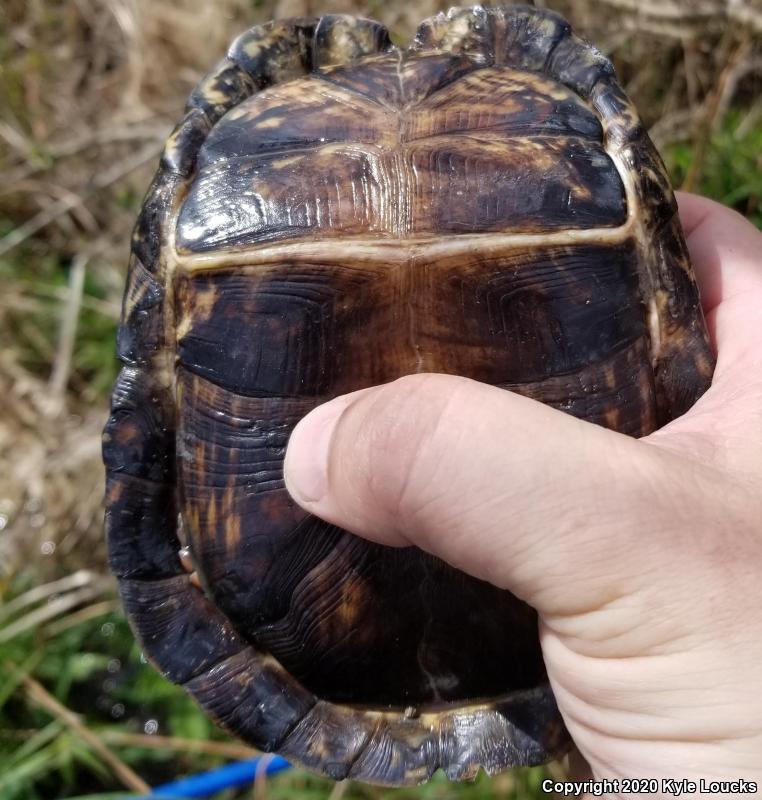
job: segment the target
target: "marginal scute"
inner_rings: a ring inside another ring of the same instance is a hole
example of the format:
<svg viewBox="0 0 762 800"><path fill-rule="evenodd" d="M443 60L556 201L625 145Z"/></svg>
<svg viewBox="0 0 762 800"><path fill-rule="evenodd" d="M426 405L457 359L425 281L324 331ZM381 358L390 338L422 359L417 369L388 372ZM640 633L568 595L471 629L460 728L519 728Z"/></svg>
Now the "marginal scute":
<svg viewBox="0 0 762 800"><path fill-rule="evenodd" d="M439 50L452 53L479 53L491 60L495 56L489 37L489 12L481 6L475 6L471 8L451 8L447 14L442 12L422 22L417 31L411 48L418 50Z"/></svg>
<svg viewBox="0 0 762 800"><path fill-rule="evenodd" d="M183 571L178 556L180 544L174 532L177 524L177 510L172 485L143 480L124 473L111 473L107 476L106 491L106 513L105 520L109 566L113 574L120 579L155 580L181 575Z"/></svg>
<svg viewBox="0 0 762 800"><path fill-rule="evenodd" d="M612 63L596 48L588 42L573 33L569 33L558 44L550 54L546 68L547 72L571 88L587 100L590 96L594 86L601 80L614 75L614 69Z"/></svg>
<svg viewBox="0 0 762 800"><path fill-rule="evenodd" d="M408 719L400 714L387 714L373 731L364 749L351 768L348 777L376 784L398 785L405 784L421 784L427 781L440 765L439 748L440 733L438 720L431 722L420 719Z"/></svg>
<svg viewBox="0 0 762 800"><path fill-rule="evenodd" d="M188 108L196 108L201 110L212 123L216 122L223 114L252 94L254 90L254 82L249 74L244 71L240 66L229 58L224 58L204 77L190 95L188 102Z"/></svg>
<svg viewBox="0 0 762 800"><path fill-rule="evenodd" d="M494 774L509 766L540 764L561 753L567 741L567 736L551 691L547 685L513 695L510 699L462 711L457 709L441 714L441 761L444 771L451 780L473 780L482 766L488 774Z"/></svg>
<svg viewBox="0 0 762 800"><path fill-rule="evenodd" d="M505 9L492 9L488 12L492 30L495 63L501 65L509 65L532 71L544 71L550 54L563 38L569 34L570 26L561 16L552 12L531 8L509 8Z"/></svg>
<svg viewBox="0 0 762 800"><path fill-rule="evenodd" d="M289 734L279 748L286 758L292 758L305 767L319 770L335 780L343 780L347 778L354 762L358 759L368 744L377 722L374 714L367 714L361 710L322 701L318 702Z"/></svg>
<svg viewBox="0 0 762 800"><path fill-rule="evenodd" d="M168 679L175 683L183 684L245 648L246 644L203 594L191 584L188 575L184 574L174 577L148 580L122 579L119 583L119 591L122 602L147 656Z"/></svg>
<svg viewBox="0 0 762 800"><path fill-rule="evenodd" d="M211 124L204 111L198 108L193 108L188 111L183 119L176 127L168 139L163 153L161 163L164 168L185 178L189 177L194 170L198 151L211 129Z"/></svg>
<svg viewBox="0 0 762 800"><path fill-rule="evenodd" d="M494 705L498 715L508 720L513 729L511 743L516 753L516 763L544 763L566 752L571 746L564 723L559 713L556 699L549 685L545 684L524 692L515 693L508 697L499 699ZM500 764L493 764L493 771L501 769Z"/></svg>
<svg viewBox="0 0 762 800"><path fill-rule="evenodd" d="M134 255L131 259L122 307L122 323L119 327L117 335L117 355L125 364L145 364L151 360L164 343L164 319L160 309L164 298L164 288Z"/></svg>
<svg viewBox="0 0 762 800"><path fill-rule="evenodd" d="M629 174L638 178L633 183L638 202L639 214L648 230L659 230L671 220L677 211L677 203L663 161L649 137L644 134L639 140L620 149L619 156Z"/></svg>
<svg viewBox="0 0 762 800"><path fill-rule="evenodd" d="M317 20L313 19L293 19L282 21L278 21L254 27L237 38L231 46L228 54L230 59L239 65L249 74L258 90L302 76L312 71L312 41Z"/></svg>
<svg viewBox="0 0 762 800"><path fill-rule="evenodd" d="M479 6L471 8L453 8L446 15L441 13L421 24L416 35L411 50L439 50L456 54L462 53L480 56L495 66L508 65L529 70L540 71L544 69L549 55L570 30L569 24L559 15L552 12L526 7L492 8L486 9Z"/></svg>
<svg viewBox="0 0 762 800"><path fill-rule="evenodd" d="M686 268L690 263L686 244L679 218L676 213L648 245L646 256L657 271L655 284L660 287L653 298L659 309L659 358L656 365L655 376L662 424L685 413L710 386L713 372L714 356L705 326L696 283L691 269Z"/></svg>
<svg viewBox="0 0 762 800"><path fill-rule="evenodd" d="M617 81L611 76L607 75L598 80L591 91L590 100L603 122L607 144L611 150L615 150L629 142L637 140L643 136L645 132L644 126L634 105L626 95Z"/></svg>
<svg viewBox="0 0 762 800"><path fill-rule="evenodd" d="M180 174L159 168L148 190L134 228L131 241L132 253L143 265L150 272L160 280L164 277L161 273L162 267L159 258L162 246L166 243L165 232L165 224L178 188L184 182Z"/></svg>
<svg viewBox="0 0 762 800"><path fill-rule="evenodd" d="M184 687L220 725L264 752L271 752L279 748L288 735L310 711L318 700L264 653L249 647L228 658L187 682Z"/></svg>
<svg viewBox="0 0 762 800"><path fill-rule="evenodd" d="M104 459L107 470L116 473L125 473L135 477L156 482L167 481L173 476L174 462L173 455L174 441L170 426L173 406L165 388L153 383L140 368L125 366L120 372L112 394L111 412L104 430Z"/></svg>
<svg viewBox="0 0 762 800"><path fill-rule="evenodd" d="M678 325L685 317L686 312L695 314L701 306L698 301L696 281L689 267L690 261L685 240L679 220L676 214L663 229L657 240L653 243L655 263L659 271L659 282L666 295L665 309L667 313L664 320L665 325Z"/></svg>
<svg viewBox="0 0 762 800"><path fill-rule="evenodd" d="M657 367L656 378L662 400L661 419L666 422L687 412L711 385L715 363L715 359L698 312L691 322L681 327L679 333L674 335L664 344L660 363Z"/></svg>
<svg viewBox="0 0 762 800"><path fill-rule="evenodd" d="M326 15L321 17L315 30L312 60L312 70L332 65L348 64L362 57L389 50L393 47L386 27L377 22L348 15Z"/></svg>

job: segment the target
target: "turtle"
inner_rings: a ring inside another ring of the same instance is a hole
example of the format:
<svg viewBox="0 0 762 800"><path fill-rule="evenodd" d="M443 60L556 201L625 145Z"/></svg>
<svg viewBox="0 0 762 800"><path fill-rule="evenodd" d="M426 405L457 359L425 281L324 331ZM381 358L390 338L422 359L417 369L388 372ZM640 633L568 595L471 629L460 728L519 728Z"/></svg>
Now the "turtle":
<svg viewBox="0 0 762 800"><path fill-rule="evenodd" d="M607 58L556 13L527 6L454 8L423 21L409 46L395 46L382 23L343 14L275 21L247 30L191 93L184 116L171 134L135 225L117 349L121 365L104 434L107 549L124 608L146 656L169 680L181 685L218 724L253 746L333 778L396 786L424 783L439 768L453 781L547 761L566 752L570 742L543 666L535 611L512 594L466 575L416 548L385 548L305 513L284 489L283 460L290 432L301 417L331 397L419 372L458 374L533 398L583 420L640 438L687 411L711 384L714 360L674 195L662 161Z"/></svg>

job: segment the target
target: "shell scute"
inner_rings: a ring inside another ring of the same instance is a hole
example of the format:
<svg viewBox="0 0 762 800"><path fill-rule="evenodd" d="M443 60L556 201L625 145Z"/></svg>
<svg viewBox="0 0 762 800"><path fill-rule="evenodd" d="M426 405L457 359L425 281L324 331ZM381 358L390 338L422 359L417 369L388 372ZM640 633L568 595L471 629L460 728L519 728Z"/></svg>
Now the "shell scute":
<svg viewBox="0 0 762 800"><path fill-rule="evenodd" d="M488 774L495 774L507 766L543 764L568 747L568 735L558 714L556 702L548 686L514 694L465 714L457 710L442 714L440 756L444 771L451 780L473 780L482 766Z"/></svg>
<svg viewBox="0 0 762 800"><path fill-rule="evenodd" d="M173 461L174 439L169 425L174 405L166 402L157 402L157 398L166 400L166 390L148 381L140 368L125 366L120 372L112 394L111 412L104 430L104 461L107 469L114 474L123 473L145 480L157 482L169 480L173 477Z"/></svg>
<svg viewBox="0 0 762 800"><path fill-rule="evenodd" d="M482 56L488 63L499 66L506 64L529 70L543 70L550 54L562 39L568 35L571 27L564 18L554 12L531 8L483 8L479 6L472 8L453 8L446 15L442 13L421 24L415 37L413 48L420 50L431 49Z"/></svg>
<svg viewBox="0 0 762 800"><path fill-rule="evenodd" d="M352 767L370 742L372 731L377 723L373 715L367 715L361 710L322 701L318 701L287 736L279 748L287 758L291 757L304 767L318 769L337 781L347 779Z"/></svg>
<svg viewBox="0 0 762 800"><path fill-rule="evenodd" d="M574 33L568 33L557 45L549 55L547 66L548 71L563 83L571 88L584 98L589 98L595 85L601 80L614 77L614 67L610 60L595 47Z"/></svg>
<svg viewBox="0 0 762 800"><path fill-rule="evenodd" d="M228 57L247 72L258 90L308 74L312 67L312 52L311 47L317 19L296 19L269 23L254 27L237 38L230 47Z"/></svg>
<svg viewBox="0 0 762 800"><path fill-rule="evenodd" d="M242 69L237 63L228 58L224 58L204 77L190 95L187 105L188 109L200 109L212 123L216 122L227 110L241 102L254 92L254 82L249 74Z"/></svg>
<svg viewBox="0 0 762 800"><path fill-rule="evenodd" d="M137 258L133 257L128 272L128 278L122 305L122 323L119 327L117 335L117 355L123 362L131 365L148 363L164 344L165 336L162 309L165 293L164 288Z"/></svg>
<svg viewBox="0 0 762 800"><path fill-rule="evenodd" d="M316 704L317 699L263 653L248 647L187 682L185 688L202 703L207 712L223 727L246 738L252 745L265 752L271 752L279 748L290 733Z"/></svg>
<svg viewBox="0 0 762 800"><path fill-rule="evenodd" d="M495 61L497 65L509 64L521 69L536 71L544 71L550 55L558 45L570 33L570 25L564 18L554 12L529 8L494 10L490 14Z"/></svg>
<svg viewBox="0 0 762 800"><path fill-rule="evenodd" d="M480 53L490 60L493 55L489 40L489 20L488 11L479 5L471 8L451 8L448 13L441 12L421 23L414 37L412 49L425 49L440 50L453 53Z"/></svg>
<svg viewBox="0 0 762 800"><path fill-rule="evenodd" d="M133 231L131 242L132 255L150 272L158 277L160 266L160 252L166 241L166 222L176 193L183 180L179 174L159 169L147 193Z"/></svg>
<svg viewBox="0 0 762 800"><path fill-rule="evenodd" d="M428 725L425 720L411 719L396 719L388 715L379 722L373 731L363 751L351 767L348 777L374 783L397 785L404 781L411 784L425 783L439 767L439 742L440 734L438 721Z"/></svg>
<svg viewBox="0 0 762 800"><path fill-rule="evenodd" d="M660 408L660 420L662 424L685 413L711 385L714 362L714 355L703 320L698 291L692 270L688 268L690 261L679 217L675 213L668 223L661 228L660 235L650 242L649 251L651 262L658 271L657 283L661 287L652 300L658 307L659 330L658 337L659 344L658 361L655 367L655 376Z"/></svg>
<svg viewBox="0 0 762 800"><path fill-rule="evenodd" d="M174 683L183 684L222 661L243 650L247 645L200 591L191 584L188 576L184 573L173 577L149 580L121 579L119 585L120 597L136 633L148 656L164 675Z"/></svg>
<svg viewBox="0 0 762 800"><path fill-rule="evenodd" d="M640 220L652 230L659 230L673 219L678 210L675 196L661 157L649 137L645 134L637 141L624 146L618 154L630 175L637 175L638 180L633 182L638 202Z"/></svg>
<svg viewBox="0 0 762 800"><path fill-rule="evenodd" d="M591 91L590 101L600 116L603 122L607 142L612 149L637 140L645 135L645 129L638 113L634 106L616 80L610 76L605 76L597 81Z"/></svg>
<svg viewBox="0 0 762 800"><path fill-rule="evenodd" d="M393 46L385 26L372 20L346 15L324 15L320 20L315 31L312 53L312 68L316 70L325 66L350 63L362 57L390 50Z"/></svg>
<svg viewBox="0 0 762 800"><path fill-rule="evenodd" d="M120 579L150 580L168 578L181 575L183 571L178 556L180 544L176 536L167 535L167 531L173 531L177 523L177 509L175 503L173 486L139 479L124 473L118 473L107 476L106 497L107 510L105 520L109 566L113 574Z"/></svg>
<svg viewBox="0 0 762 800"><path fill-rule="evenodd" d="M162 157L161 164L166 170L177 174L184 178L188 177L195 171L196 161L199 149L211 130L211 123L204 111L199 108L191 108L168 138Z"/></svg>

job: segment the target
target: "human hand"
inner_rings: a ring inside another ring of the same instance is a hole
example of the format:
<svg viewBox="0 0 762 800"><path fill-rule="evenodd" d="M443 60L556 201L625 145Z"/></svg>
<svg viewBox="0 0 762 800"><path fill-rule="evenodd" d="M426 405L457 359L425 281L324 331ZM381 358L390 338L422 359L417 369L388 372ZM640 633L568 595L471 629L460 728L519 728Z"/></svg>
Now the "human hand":
<svg viewBox="0 0 762 800"><path fill-rule="evenodd" d="M740 216L709 200L682 194L680 208L718 361L713 386L687 414L642 440L628 438L504 390L449 375L417 375L336 398L307 415L293 431L285 462L286 484L294 499L310 512L365 537L396 546L415 545L474 575L513 592L539 610L541 642L550 680L569 731L594 777L675 777L718 779L762 779L762 235Z"/></svg>

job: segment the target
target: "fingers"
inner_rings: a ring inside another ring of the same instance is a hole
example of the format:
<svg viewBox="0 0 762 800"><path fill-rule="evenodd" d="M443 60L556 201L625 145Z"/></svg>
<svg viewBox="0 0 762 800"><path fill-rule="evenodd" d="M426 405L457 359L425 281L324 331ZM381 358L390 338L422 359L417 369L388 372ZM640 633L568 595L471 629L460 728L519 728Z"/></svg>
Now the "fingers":
<svg viewBox="0 0 762 800"><path fill-rule="evenodd" d="M738 213L707 198L680 192L678 196L680 214L694 266L700 284L705 310L710 311L718 306L723 300L745 292L762 290L762 234L751 223Z"/></svg>
<svg viewBox="0 0 762 800"><path fill-rule="evenodd" d="M762 233L739 214L709 199L685 193L678 193L680 213L702 297L702 301L718 354L718 378L729 366L746 365L759 353L762 340Z"/></svg>
<svg viewBox="0 0 762 800"><path fill-rule="evenodd" d="M581 611L608 602L648 574L655 560L663 562L668 546L654 521L667 505L676 517L695 511L687 504L681 507L681 491L670 484L666 453L572 417L515 394L466 379L440 375L418 375L331 401L304 418L293 431L285 462L286 486L298 503L314 514L372 540L394 545L414 544L474 575L511 590L546 613Z"/></svg>

